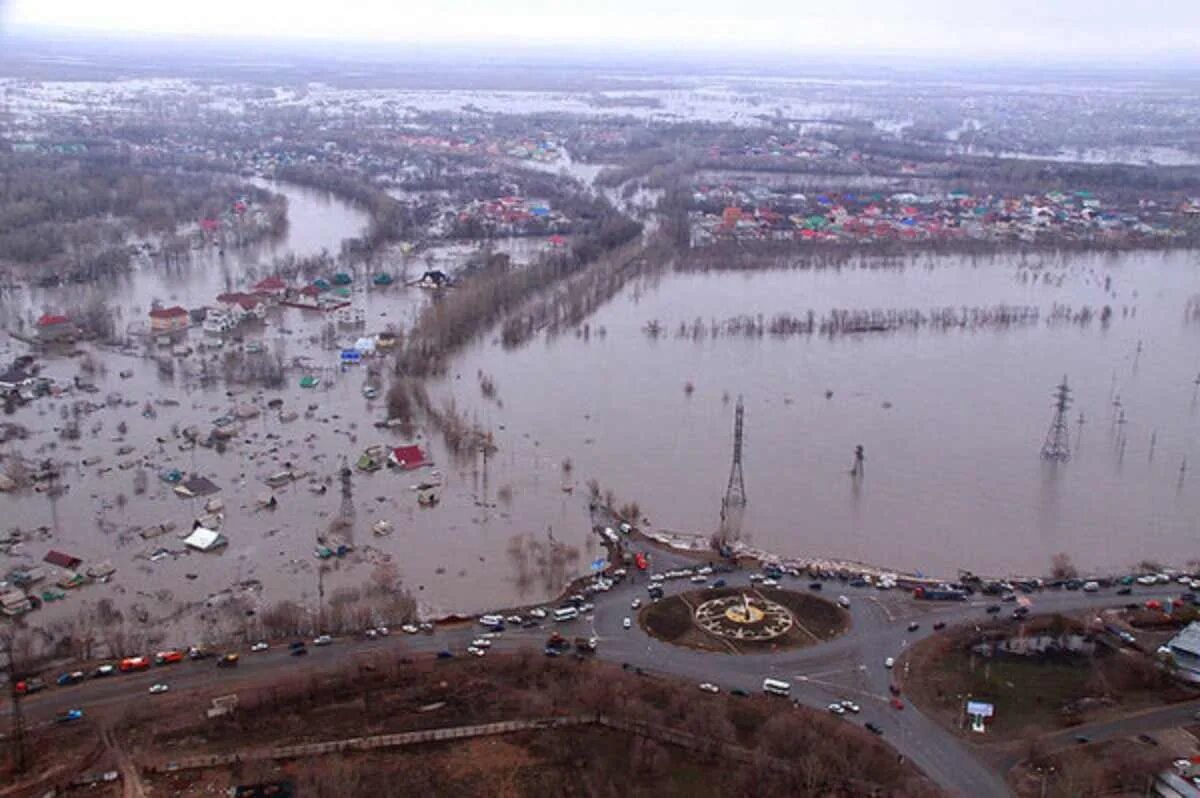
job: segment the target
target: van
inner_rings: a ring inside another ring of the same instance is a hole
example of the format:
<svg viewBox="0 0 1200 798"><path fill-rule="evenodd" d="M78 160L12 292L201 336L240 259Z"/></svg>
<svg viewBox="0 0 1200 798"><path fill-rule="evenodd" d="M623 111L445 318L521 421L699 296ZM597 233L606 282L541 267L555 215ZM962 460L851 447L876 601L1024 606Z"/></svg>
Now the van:
<svg viewBox="0 0 1200 798"><path fill-rule="evenodd" d="M573 620L578 618L579 612L575 607L563 607L555 610L553 614L555 622L564 622Z"/></svg>
<svg viewBox="0 0 1200 798"><path fill-rule="evenodd" d="M790 695L790 683L783 681L770 678L766 678L763 682L763 692L786 697Z"/></svg>
<svg viewBox="0 0 1200 798"><path fill-rule="evenodd" d="M503 624L503 618L498 615L482 615L478 620L481 625L489 627L495 626Z"/></svg>

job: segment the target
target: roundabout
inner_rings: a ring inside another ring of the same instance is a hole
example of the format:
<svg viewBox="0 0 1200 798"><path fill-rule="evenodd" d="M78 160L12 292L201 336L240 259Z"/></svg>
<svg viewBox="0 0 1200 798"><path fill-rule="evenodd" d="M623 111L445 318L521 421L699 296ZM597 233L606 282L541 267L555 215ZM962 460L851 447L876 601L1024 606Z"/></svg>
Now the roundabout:
<svg viewBox="0 0 1200 798"><path fill-rule="evenodd" d="M637 619L647 634L670 644L723 653L754 653L815 645L838 636L849 628L849 614L833 603L809 594L794 591L748 587L697 590L670 596L643 609Z"/></svg>

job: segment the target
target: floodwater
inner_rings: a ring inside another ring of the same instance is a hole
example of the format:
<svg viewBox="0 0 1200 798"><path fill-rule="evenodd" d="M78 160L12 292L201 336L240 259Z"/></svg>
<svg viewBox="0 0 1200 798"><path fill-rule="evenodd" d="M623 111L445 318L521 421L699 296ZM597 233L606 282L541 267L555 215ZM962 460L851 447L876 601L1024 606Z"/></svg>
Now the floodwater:
<svg viewBox="0 0 1200 798"><path fill-rule="evenodd" d="M594 478L621 503L635 500L656 528L709 535L716 529L731 464L734 402L740 393L746 402L744 477L749 500L742 521L741 539L783 555L846 558L884 566L952 576L958 567L994 574L1047 572L1052 555L1066 551L1081 568L1118 569L1149 559L1181 564L1193 558L1200 528L1200 417L1195 380L1200 372L1200 323L1184 321L1187 298L1200 293L1200 273L1194 253L1129 253L1109 257L930 259L902 268L678 274L634 285L590 319L590 337L562 336L507 353L494 342L483 341L460 360L454 395L498 435L500 480L513 486L512 516L535 528L544 510L558 507L562 460L570 457L574 484ZM922 330L824 337L675 337L679 324L749 315L866 308L899 309L1002 304L1038 306L1042 321L1031 326L946 331ZM1043 462L1038 454L1052 417L1051 392L1066 373L1076 400L1069 413L1074 458L1061 466ZM1110 325L1048 321L1054 303L1116 310ZM502 407L471 390L478 369L493 377ZM865 446L865 477L857 481L849 475L856 444ZM651 319L661 321L668 333L653 341L642 330Z"/></svg>
<svg viewBox="0 0 1200 798"><path fill-rule="evenodd" d="M383 398L390 374L385 361L341 369L337 352L362 334L410 324L429 294L401 285L405 269L420 274L425 252L407 262L387 262L398 283L382 289L369 285L368 274L355 275L352 302L366 311L366 327L339 328L322 315L293 308L273 308L263 325L243 329L246 342L257 341L286 364L286 386L279 391L223 382L220 353L241 348L231 340L216 354L198 345L211 340L197 328L186 335L194 354L177 358L137 345L127 353L84 347L87 357L45 356L43 373L68 385L76 375L96 384L99 392L38 400L4 419L29 429L29 439L7 443L7 450L37 461L49 458L64 464L62 496L31 492L0 497L7 516L3 530L22 529L26 540L0 559L0 573L40 562L49 549L63 549L90 565L108 560L118 569L110 583L89 585L43 607L29 620L44 627L108 597L121 610L155 619L157 626L197 640L237 620L216 612L195 612L232 594L261 607L287 598L315 606L321 580L326 596L368 584L379 563L390 560L427 615L553 596L578 565L596 556L596 546L580 532L580 500L559 502L559 511L539 516L540 538L513 540L520 530L500 504L482 500L488 470L450 461L440 441L372 427L387 416ZM120 284L23 290L3 297L5 319L25 318L102 298L125 324L137 326L155 298L192 307L211 303L219 291L244 289L268 272L271 257L334 252L367 221L360 212L322 193L290 186L277 186L289 196L290 229L287 237L257 251L201 253L190 265L164 273L147 266ZM187 553L180 540L205 511L205 499L180 499L158 474L170 469L207 476L220 487L227 549L209 554ZM352 465L367 446L417 442L429 451L437 471L354 473L348 498L335 475L345 461ZM252 406L259 415L237 423L238 434L224 452L186 445L178 432L192 424L204 431L239 406ZM350 556L327 561L321 578L313 550L337 519L352 521L336 534L355 545ZM546 523L574 533L576 554L563 562L543 562ZM414 487L436 476L445 484L439 506L420 509ZM61 437L73 405L86 399L97 406L79 416L80 439L71 442ZM264 478L291 467L307 475L272 492ZM6 361L29 350L25 345L6 338L0 354ZM175 530L149 538L139 531L172 522ZM274 492L277 509L258 509L257 498ZM381 399L366 400L361 389L369 382L379 387ZM372 526L382 519L393 525L390 535L375 536ZM322 378L315 390L298 387L305 374ZM81 373L85 358L100 364L96 373ZM175 364L164 372L157 360ZM321 340L332 327L334 339Z"/></svg>
<svg viewBox="0 0 1200 798"><path fill-rule="evenodd" d="M839 557L922 571L1044 572L1053 553L1067 550L1082 567L1121 567L1149 557L1181 563L1194 555L1200 487L1178 469L1184 457L1200 468L1196 395L1200 324L1183 322L1184 303L1200 290L1195 255L1133 253L1110 257L929 259L901 268L670 275L634 282L589 321L589 336L563 336L510 351L486 334L429 388L493 432L500 450L487 460L453 461L438 436L416 432L445 487L436 508L419 507L414 486L435 476L432 471L355 473L345 498L335 472L370 445L414 442L371 425L386 416L383 400L362 397L368 378L386 389L386 364L339 369L336 352L364 329L337 329L333 341L319 340L329 320L294 309L274 310L260 329L246 331L287 363L286 386L276 392L200 378L221 371L217 355L193 353L165 372L141 351L95 351L97 394L39 400L6 418L31 430L28 440L8 443L7 450L65 462L64 495L4 495L5 529L40 530L0 562L3 569L39 562L51 547L118 568L110 583L88 585L41 609L31 620L43 626L110 597L121 609L143 609L160 627L199 637L232 619L193 612L215 598L241 592L260 606L288 598L315 605L321 580L326 594L367 584L388 559L427 615L545 601L602 553L588 528L586 480L595 479L622 503L635 499L656 528L709 535L715 528L729 469L734 398L746 398L746 506L741 539L783 554ZM1110 325L1056 325L946 332L924 330L833 338L676 338L680 322L810 310L1002 304L1040 306L1111 303L1118 311ZM126 285L97 288L128 321L142 317L154 296L194 307L260 276L268 258L241 253L240 266L210 255L176 275L142 274ZM272 254L334 249L364 221L351 208L290 188L293 233ZM208 476L221 488L229 547L216 554L186 553L180 536L204 510L204 500L178 498L158 474L169 467ZM428 295L399 285L378 291L357 275L353 299L367 311L366 332L409 323ZM1075 459L1055 468L1037 455L1051 417L1050 392L1066 372L1078 398L1071 414ZM209 425L239 405L257 408L226 452L182 446L178 428ZM70 288L8 295L8 318L70 305ZM352 520L341 534L356 550L319 568L314 545L339 517ZM268 476L290 466L311 474L276 491L277 509L257 509ZM70 405L81 398L105 405L81 416L78 442L60 438ZM80 372L80 358L47 357L44 372L67 383ZM856 482L847 473L855 444L866 447L866 477ZM167 521L178 529L146 540L137 531ZM485 400L478 385L481 371L496 381L498 395ZM642 327L657 318L669 333L652 341ZM297 386L306 373L322 377L316 390ZM393 524L389 535L372 534L378 519ZM287 422L269 400L300 416ZM137 491L139 467L146 469L145 492ZM10 339L5 357L26 351Z"/></svg>

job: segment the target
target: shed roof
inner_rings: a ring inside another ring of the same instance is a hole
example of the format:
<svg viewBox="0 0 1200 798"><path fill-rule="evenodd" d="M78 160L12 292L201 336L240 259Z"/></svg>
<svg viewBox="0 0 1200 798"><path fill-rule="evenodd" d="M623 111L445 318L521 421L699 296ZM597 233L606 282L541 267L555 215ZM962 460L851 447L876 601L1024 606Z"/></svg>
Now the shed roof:
<svg viewBox="0 0 1200 798"><path fill-rule="evenodd" d="M1195 656L1200 657L1200 622L1193 621L1173 638L1169 642L1169 647Z"/></svg>

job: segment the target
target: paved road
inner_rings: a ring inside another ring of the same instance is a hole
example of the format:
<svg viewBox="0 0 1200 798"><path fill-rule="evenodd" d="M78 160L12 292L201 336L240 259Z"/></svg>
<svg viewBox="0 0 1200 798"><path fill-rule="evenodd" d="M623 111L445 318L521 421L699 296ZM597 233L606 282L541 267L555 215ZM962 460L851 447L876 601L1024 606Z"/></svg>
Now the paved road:
<svg viewBox="0 0 1200 798"><path fill-rule="evenodd" d="M648 575L632 571L629 578L606 593L596 595L594 612L573 622L506 631L493 642L497 651L541 646L552 627L569 636L594 633L600 640L598 657L687 680L714 682L726 691L735 688L757 693L765 676L791 681L793 699L821 710L836 699L849 698L863 707L860 715L845 715L845 723L873 721L884 730L884 739L952 794L977 797L1009 795L1002 772L989 767L971 746L910 705L898 712L888 704L891 676L883 662L930 633L935 620L953 624L989 618L984 608L992 601L942 603L914 601L904 592L854 588L839 582L826 582L823 594L831 599L844 594L850 599L853 623L846 635L812 647L776 653L737 655L707 652L672 646L646 635L636 623L626 631L622 619L633 616L631 600L647 598ZM179 664L142 673L89 680L73 687L51 688L25 700L26 715L34 721L49 721L55 714L74 707L95 708L135 700L156 700L146 692L152 683L168 682L173 690L231 691L276 677L280 671L302 665L306 672L339 669L349 656L377 651L393 654L450 650L460 653L483 630L465 625L412 636L396 633L382 640L342 639L326 647L310 646L306 658L291 658L284 644L260 653L244 653L238 669L216 670L212 661ZM1101 608L1137 599L1118 598L1111 592L1046 591L1030 595L1035 613ZM1099 724L1085 733L1095 739L1173 725L1192 716L1197 707L1189 704L1165 709L1130 720ZM678 553L652 550L653 567L659 571L692 566L696 561ZM662 583L667 595L698 588L685 578ZM749 571L718 575L731 586L750 585ZM1162 598L1178 591L1164 587L1144 589L1146 597ZM1052 736L1053 740L1067 745L1080 730ZM803 589L807 581L785 577L784 587ZM909 633L908 624L918 620L920 629Z"/></svg>

